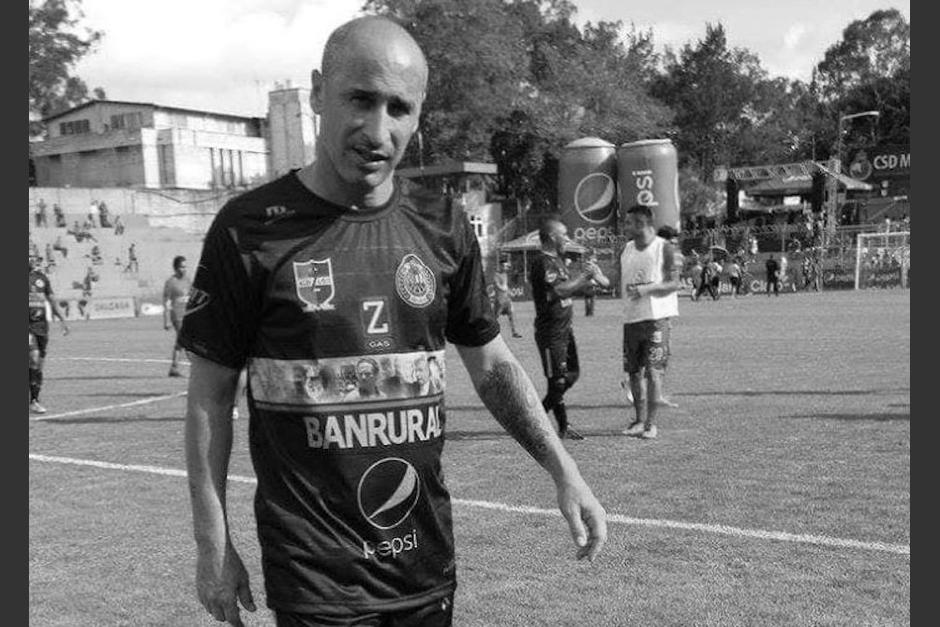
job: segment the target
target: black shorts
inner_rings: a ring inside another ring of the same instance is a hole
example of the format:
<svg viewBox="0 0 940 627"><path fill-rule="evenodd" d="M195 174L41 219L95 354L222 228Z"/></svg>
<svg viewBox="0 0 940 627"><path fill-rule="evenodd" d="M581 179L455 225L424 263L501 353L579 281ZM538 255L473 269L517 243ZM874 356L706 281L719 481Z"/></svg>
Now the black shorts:
<svg viewBox="0 0 940 627"><path fill-rule="evenodd" d="M569 373L579 373L579 359L573 331L569 330L565 333L546 337L536 336L536 342L543 367L543 371L547 379L552 379L558 377L564 377Z"/></svg>
<svg viewBox="0 0 940 627"><path fill-rule="evenodd" d="M626 373L635 374L645 367L658 370L665 370L668 364L670 319L657 319L624 324L623 331L623 368Z"/></svg>
<svg viewBox="0 0 940 627"><path fill-rule="evenodd" d="M29 331L29 353L37 349L41 358L45 358L46 354L48 342L48 335L38 334Z"/></svg>
<svg viewBox="0 0 940 627"><path fill-rule="evenodd" d="M365 612L356 616L341 617L301 613L295 613L275 611L276 627L283 627L435 627L451 627L453 619L453 591L448 595L437 599L424 605L409 609L384 613L376 612Z"/></svg>

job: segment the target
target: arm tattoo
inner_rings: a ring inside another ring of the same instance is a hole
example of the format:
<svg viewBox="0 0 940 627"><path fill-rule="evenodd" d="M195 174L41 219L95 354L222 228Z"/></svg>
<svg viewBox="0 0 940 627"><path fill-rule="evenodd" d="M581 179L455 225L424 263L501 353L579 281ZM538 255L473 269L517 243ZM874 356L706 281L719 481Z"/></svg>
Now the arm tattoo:
<svg viewBox="0 0 940 627"><path fill-rule="evenodd" d="M487 372L477 387L478 394L486 407L507 432L524 447L539 464L543 464L548 454L548 442L551 432L535 390L519 364L502 361Z"/></svg>

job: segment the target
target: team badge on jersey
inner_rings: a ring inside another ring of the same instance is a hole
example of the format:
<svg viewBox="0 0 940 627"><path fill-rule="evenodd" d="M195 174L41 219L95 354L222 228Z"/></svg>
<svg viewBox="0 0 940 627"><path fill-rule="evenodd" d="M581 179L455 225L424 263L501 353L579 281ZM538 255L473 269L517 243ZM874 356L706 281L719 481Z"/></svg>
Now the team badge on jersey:
<svg viewBox="0 0 940 627"><path fill-rule="evenodd" d="M292 262L297 296L305 304L304 311L308 312L334 309L332 302L335 294L331 258L321 260L312 260L304 262Z"/></svg>
<svg viewBox="0 0 940 627"><path fill-rule="evenodd" d="M45 288L45 283L43 279L39 278L37 278L34 282L34 284L37 288L41 290Z"/></svg>
<svg viewBox="0 0 940 627"><path fill-rule="evenodd" d="M409 254L404 256L396 271L395 278L396 289L399 297L414 307L421 308L428 306L434 299L436 292L436 285L434 275L428 266L415 254Z"/></svg>

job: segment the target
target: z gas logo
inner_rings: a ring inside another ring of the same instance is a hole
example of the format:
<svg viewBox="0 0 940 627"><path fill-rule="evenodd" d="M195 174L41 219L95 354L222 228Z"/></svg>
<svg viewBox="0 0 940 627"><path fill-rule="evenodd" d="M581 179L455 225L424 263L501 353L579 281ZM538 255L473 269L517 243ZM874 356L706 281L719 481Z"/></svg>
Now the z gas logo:
<svg viewBox="0 0 940 627"><path fill-rule="evenodd" d="M611 217L614 207L613 201L615 194L615 185L613 179L605 173L595 172L581 179L575 190L574 197L574 206L579 215L587 222L598 224L606 224Z"/></svg>
<svg viewBox="0 0 940 627"><path fill-rule="evenodd" d="M377 462L368 468L360 479L357 495L360 512L367 521L376 528L385 530L396 527L406 519L416 505L420 490L420 484L417 472L410 463L400 458L387 458Z"/></svg>

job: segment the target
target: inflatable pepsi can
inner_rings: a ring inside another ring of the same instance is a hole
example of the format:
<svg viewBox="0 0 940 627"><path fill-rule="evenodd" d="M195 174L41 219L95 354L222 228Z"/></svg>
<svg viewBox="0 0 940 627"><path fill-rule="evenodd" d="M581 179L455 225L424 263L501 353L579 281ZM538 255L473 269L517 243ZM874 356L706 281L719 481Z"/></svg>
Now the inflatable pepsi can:
<svg viewBox="0 0 940 627"><path fill-rule="evenodd" d="M680 201L679 197L677 152L670 139L650 139L620 145L616 155L621 208L624 215L629 207L639 204L651 207L656 228L667 225L680 230Z"/></svg>
<svg viewBox="0 0 940 627"><path fill-rule="evenodd" d="M572 141L564 147L559 162L558 193L559 212L562 220L568 228L569 237L580 243L590 246L595 245L616 233L617 226L616 203L616 149L614 145L596 137L588 137Z"/></svg>

